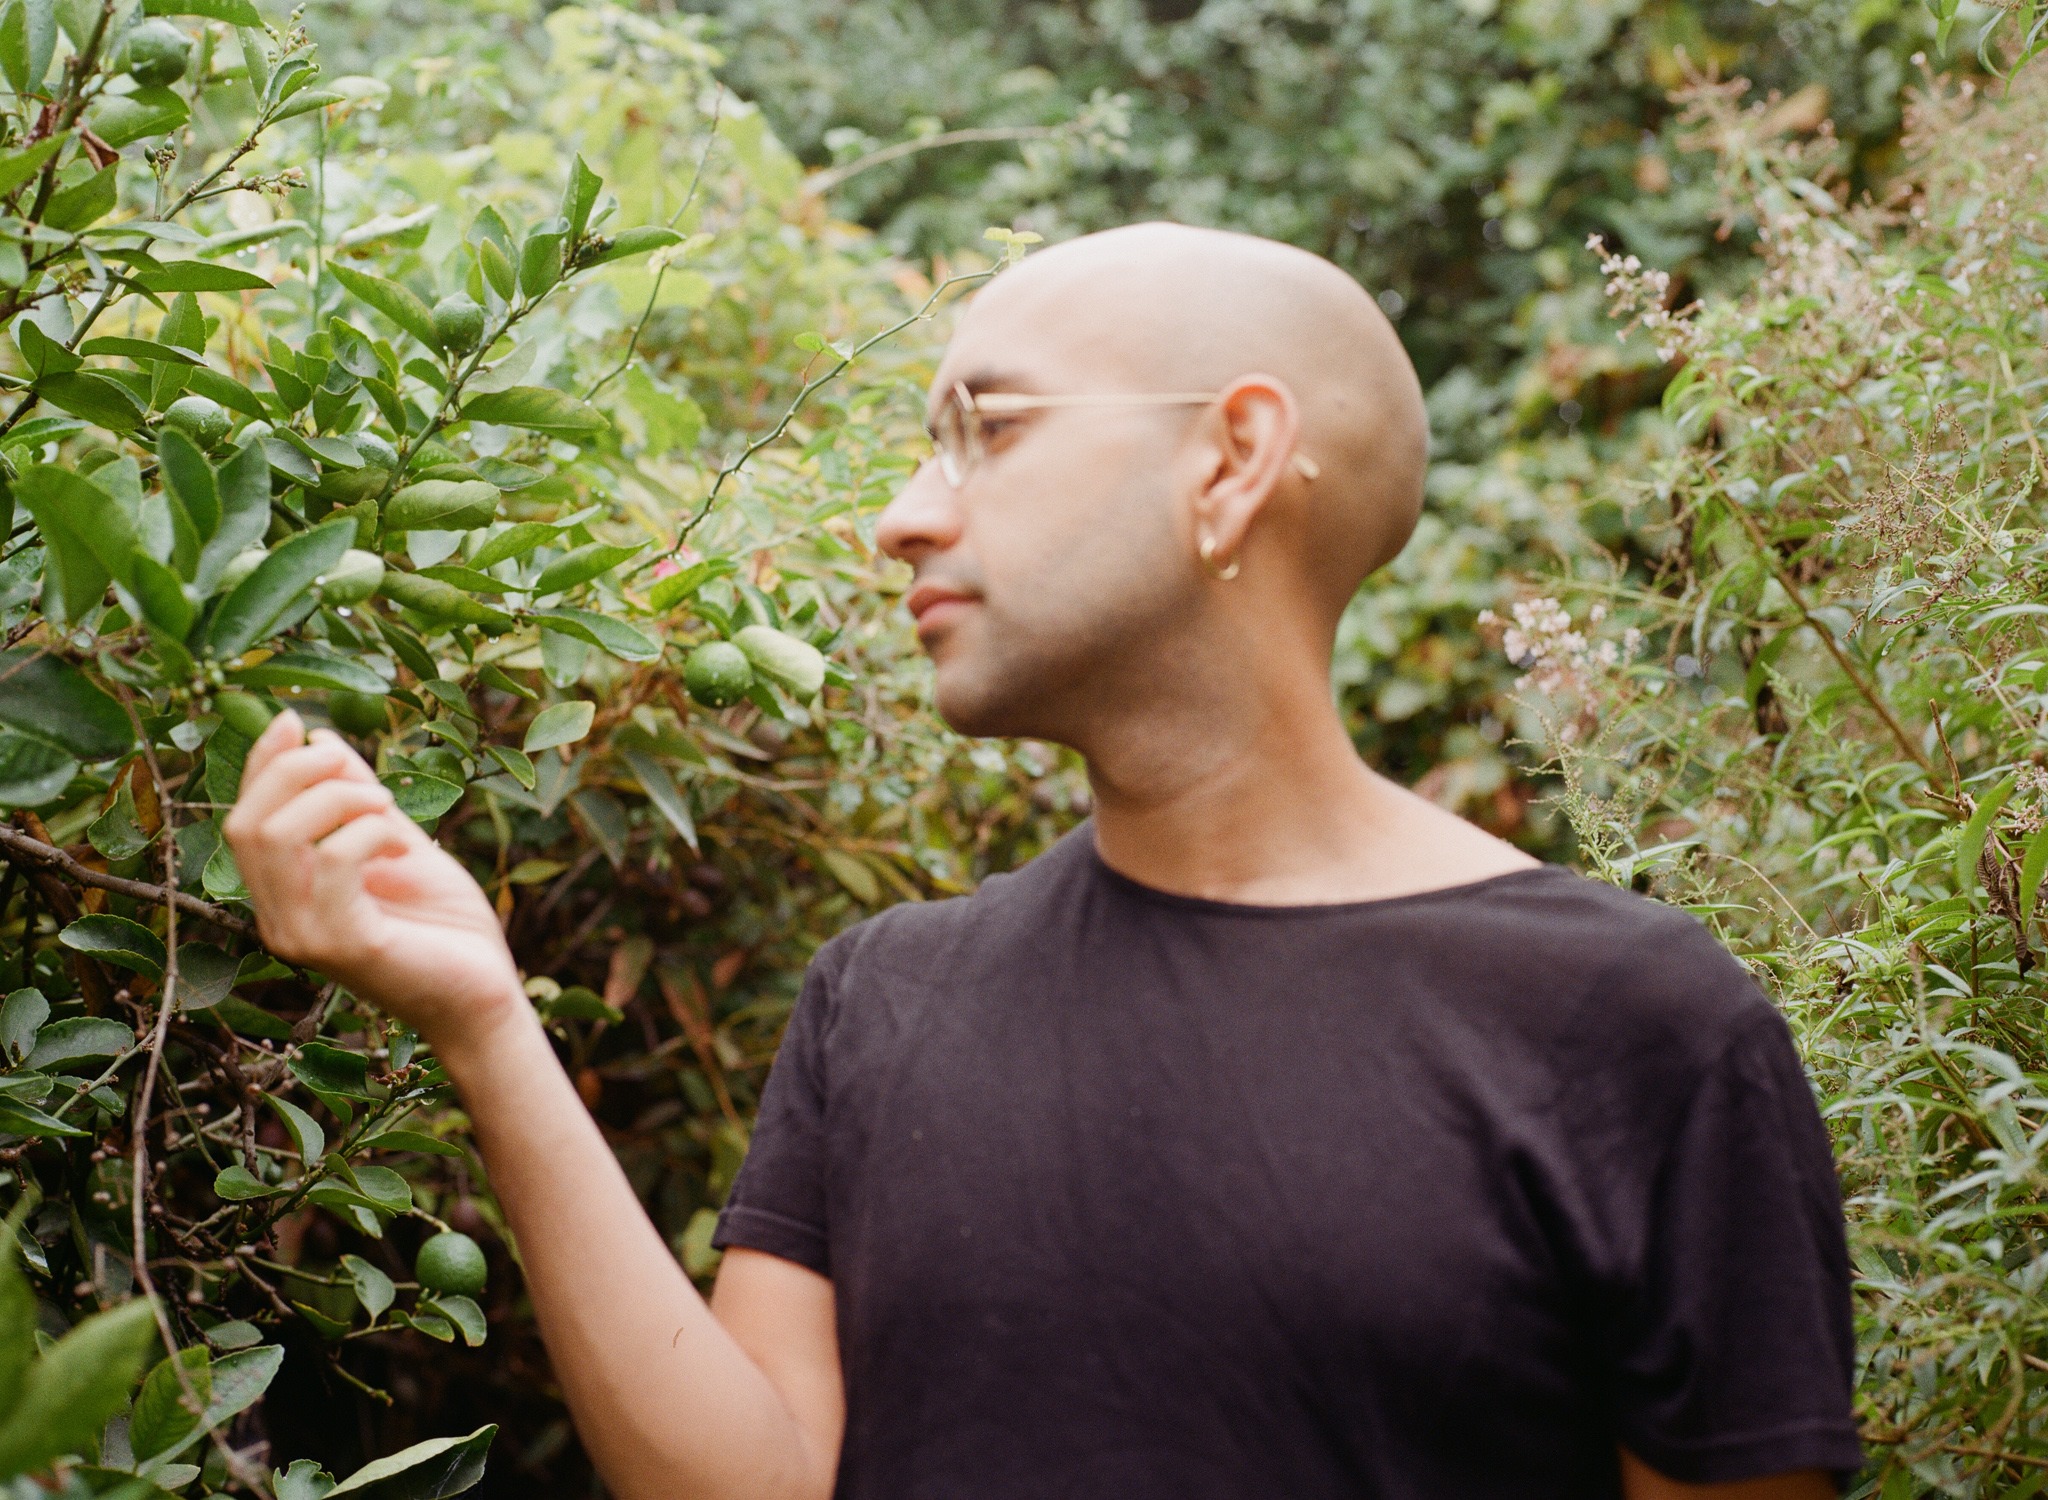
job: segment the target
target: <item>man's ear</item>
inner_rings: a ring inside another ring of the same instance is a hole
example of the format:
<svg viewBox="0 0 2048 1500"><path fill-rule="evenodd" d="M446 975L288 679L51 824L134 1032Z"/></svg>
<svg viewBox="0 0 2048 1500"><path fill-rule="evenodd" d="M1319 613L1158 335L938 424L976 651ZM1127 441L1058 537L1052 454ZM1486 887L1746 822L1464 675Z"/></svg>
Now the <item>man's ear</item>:
<svg viewBox="0 0 2048 1500"><path fill-rule="evenodd" d="M1193 502L1194 544L1214 572L1233 568L1256 520L1274 490L1289 474L1299 432L1299 412L1291 389L1278 377L1250 373L1224 387L1211 411L1209 433L1215 459Z"/></svg>

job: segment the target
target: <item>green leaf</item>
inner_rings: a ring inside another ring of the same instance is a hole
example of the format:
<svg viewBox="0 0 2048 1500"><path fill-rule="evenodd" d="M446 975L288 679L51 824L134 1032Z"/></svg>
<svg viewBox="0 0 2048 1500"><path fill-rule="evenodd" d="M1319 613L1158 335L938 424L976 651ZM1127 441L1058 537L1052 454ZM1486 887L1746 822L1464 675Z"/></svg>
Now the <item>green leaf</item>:
<svg viewBox="0 0 2048 1500"><path fill-rule="evenodd" d="M168 344L142 339L117 336L102 336L89 339L79 346L79 353L84 355L124 357L139 363L169 363L189 367L197 367L202 363L194 354Z"/></svg>
<svg viewBox="0 0 2048 1500"><path fill-rule="evenodd" d="M527 755L503 746L491 745L486 747L486 752L527 791L533 791L537 783L537 774L533 762Z"/></svg>
<svg viewBox="0 0 2048 1500"><path fill-rule="evenodd" d="M607 430L609 423L595 408L563 392L540 386L512 386L507 389L478 395L465 404L461 414L464 419L518 427L572 440L588 440Z"/></svg>
<svg viewBox="0 0 2048 1500"><path fill-rule="evenodd" d="M20 1396L22 1385L36 1356L37 1309L35 1296L19 1263L20 1250L18 1236L23 1232L22 1223L35 1204L33 1196L22 1194L0 1228L0 1413L12 1410Z"/></svg>
<svg viewBox="0 0 2048 1500"><path fill-rule="evenodd" d="M140 401L125 385L104 375L89 371L53 374L38 381L34 388L38 396L60 410L115 432L127 432L139 426L145 414Z"/></svg>
<svg viewBox="0 0 2048 1500"><path fill-rule="evenodd" d="M602 188L602 180L586 163L579 152L574 158L564 196L561 215L566 222L570 239L580 239L587 229L591 212Z"/></svg>
<svg viewBox="0 0 2048 1500"><path fill-rule="evenodd" d="M470 566L480 571L504 561L515 559L526 554L559 534L560 528L550 523L540 522L520 522L487 540L470 561Z"/></svg>
<svg viewBox="0 0 2048 1500"><path fill-rule="evenodd" d="M41 806L63 792L79 769L76 761L53 745L0 729L0 806L33 808Z"/></svg>
<svg viewBox="0 0 2048 1500"><path fill-rule="evenodd" d="M155 977L161 976L166 958L163 942L147 928L129 919L109 914L97 914L79 918L59 932L59 940L64 946L110 963Z"/></svg>
<svg viewBox="0 0 2048 1500"><path fill-rule="evenodd" d="M211 1394L211 1371L205 1346L196 1344L160 1361L145 1377L130 1416L129 1433L131 1448L138 1462L169 1455L199 1431L201 1416ZM191 1385L196 1404L186 1395L185 1384Z"/></svg>
<svg viewBox="0 0 2048 1500"><path fill-rule="evenodd" d="M88 1138L91 1132L67 1124L20 1099L0 1100L0 1132L16 1135L47 1138Z"/></svg>
<svg viewBox="0 0 2048 1500"><path fill-rule="evenodd" d="M361 1054L321 1042L306 1042L288 1064L291 1074L317 1092L364 1100L375 1098L368 1085L369 1060Z"/></svg>
<svg viewBox="0 0 2048 1500"><path fill-rule="evenodd" d="M256 1200L280 1192L281 1188L264 1184L239 1163L220 1170L214 1181L214 1192L223 1202L239 1202Z"/></svg>
<svg viewBox="0 0 2048 1500"><path fill-rule="evenodd" d="M302 600L319 576L329 570L355 541L354 520L338 520L293 535L277 546L220 604L207 629L208 652L220 661L236 657L268 633L289 608Z"/></svg>
<svg viewBox="0 0 2048 1500"><path fill-rule="evenodd" d="M209 397L229 409L255 419L267 419L272 415L256 393L240 381L208 366L198 365L185 371L183 377L187 390Z"/></svg>
<svg viewBox="0 0 2048 1500"><path fill-rule="evenodd" d="M538 229L528 235L521 247L519 266L519 288L528 299L539 299L558 283L563 272L565 237L560 230Z"/></svg>
<svg viewBox="0 0 2048 1500"><path fill-rule="evenodd" d="M53 602L61 605L61 618L75 623L98 604L112 575L100 558L98 533L115 510L113 499L87 479L64 467L38 464L25 469L14 483L16 497L30 512L47 547L44 606L47 611ZM56 584L55 599L49 586Z"/></svg>
<svg viewBox="0 0 2048 1500"><path fill-rule="evenodd" d="M533 586L534 595L541 596L562 592L603 575L643 551L649 543L643 542L632 546L592 543L575 549L547 565Z"/></svg>
<svg viewBox="0 0 2048 1500"><path fill-rule="evenodd" d="M158 294L188 292L229 292L272 289L272 283L258 275L235 267L193 259L165 263L157 267L138 271L132 279L145 290ZM341 268L331 266L329 270L338 274Z"/></svg>
<svg viewBox="0 0 2048 1500"><path fill-rule="evenodd" d="M221 509L217 480L212 466L194 442L180 429L166 425L158 433L157 450L160 472L168 489L184 508L202 542L211 538L219 524Z"/></svg>
<svg viewBox="0 0 2048 1500"><path fill-rule="evenodd" d="M324 1129L315 1118L298 1106L273 1094L265 1094L266 1101L277 1114L290 1135L302 1163L310 1167L324 1156L326 1146Z"/></svg>
<svg viewBox="0 0 2048 1500"><path fill-rule="evenodd" d="M586 737L593 725L596 705L586 700L572 700L552 705L535 716L524 737L522 748L528 754L577 742Z"/></svg>
<svg viewBox="0 0 2048 1500"><path fill-rule="evenodd" d="M495 517L500 494L496 487L482 481L425 480L400 489L390 498L383 516L387 534L419 530L469 531L489 524Z"/></svg>
<svg viewBox="0 0 2048 1500"><path fill-rule="evenodd" d="M117 167L110 165L51 195L41 220L49 228L74 232L88 227L112 210L118 200Z"/></svg>
<svg viewBox="0 0 2048 1500"><path fill-rule="evenodd" d="M660 226L641 226L623 230L596 253L588 258L586 264L593 266L612 262L632 256L651 253L655 250L678 243L684 238L679 232Z"/></svg>
<svg viewBox="0 0 2048 1500"><path fill-rule="evenodd" d="M418 771L386 773L378 779L391 793L399 810L416 821L427 822L439 817L461 800L464 788L458 784Z"/></svg>
<svg viewBox="0 0 2048 1500"><path fill-rule="evenodd" d="M15 1475L39 1469L61 1455L86 1453L96 1442L107 1420L124 1406L156 1333L151 1302L139 1298L85 1320L45 1353L29 1370L20 1397L0 1424L0 1475Z"/></svg>
<svg viewBox="0 0 2048 1500"><path fill-rule="evenodd" d="M446 582L392 568L387 570L379 589L382 595L435 620L448 623L474 625L499 633L512 629L516 622L512 616L484 604Z"/></svg>
<svg viewBox="0 0 2048 1500"><path fill-rule="evenodd" d="M296 687L384 694L390 690L390 683L356 660L329 653L303 649L286 651L263 662L231 673L230 678L236 685L270 687Z"/></svg>
<svg viewBox="0 0 2048 1500"><path fill-rule="evenodd" d="M183 98L172 89L164 87L142 87L124 95L102 94L85 114L88 127L108 145L117 149L147 137L166 134L183 126L189 118L190 111Z"/></svg>
<svg viewBox="0 0 2048 1500"><path fill-rule="evenodd" d="M13 336L31 377L36 379L77 370L82 364L81 357L52 337L29 316L25 315L15 322Z"/></svg>
<svg viewBox="0 0 2048 1500"><path fill-rule="evenodd" d="M211 944L188 942L179 945L177 982L179 1009L186 1013L211 1009L228 997L237 977L239 961L235 955Z"/></svg>
<svg viewBox="0 0 2048 1500"><path fill-rule="evenodd" d="M649 662L658 659L661 653L661 644L625 622L593 611L567 607L557 607L534 611L533 617L542 623L543 631L558 631L595 646L623 660L634 662Z"/></svg>
<svg viewBox="0 0 2048 1500"><path fill-rule="evenodd" d="M272 1471L272 1490L277 1500L322 1500L333 1489L335 1481L311 1459L294 1460L287 1471Z"/></svg>
<svg viewBox="0 0 2048 1500"><path fill-rule="evenodd" d="M140 825L131 787L125 780L118 789L113 800L87 828L87 838L97 852L111 863L129 860L151 845L152 838Z"/></svg>
<svg viewBox="0 0 2048 1500"><path fill-rule="evenodd" d="M377 1207L392 1214L407 1213L413 1205L410 1183L391 1168L369 1165L354 1167L344 1172L358 1190Z"/></svg>
<svg viewBox="0 0 2048 1500"><path fill-rule="evenodd" d="M459 1157L463 1154L460 1148L446 1141L420 1132L404 1129L386 1130L357 1143L361 1149L413 1152L446 1157Z"/></svg>
<svg viewBox="0 0 2048 1500"><path fill-rule="evenodd" d="M395 1303L396 1289L390 1277L371 1263L355 1255L343 1255L340 1260L341 1267L352 1283L357 1300L372 1320L380 1316Z"/></svg>
<svg viewBox="0 0 2048 1500"><path fill-rule="evenodd" d="M402 285L358 270L336 264L329 267L329 271L352 295L384 316L432 350L439 348L434 333L431 311L418 296Z"/></svg>
<svg viewBox="0 0 2048 1500"><path fill-rule="evenodd" d="M1968 892L1977 884L1979 859L1996 816L2017 786L2017 773L2013 773L2002 780L1979 804L1963 830L1957 849L1955 870L1958 891Z"/></svg>
<svg viewBox="0 0 2048 1500"><path fill-rule="evenodd" d="M349 1495L360 1500L441 1500L471 1488L483 1475L488 1450L498 1428L492 1424L461 1438L442 1438L419 1443L363 1467L328 1492L329 1496Z"/></svg>
<svg viewBox="0 0 2048 1500"><path fill-rule="evenodd" d="M33 1050L39 1028L48 1020L50 1009L49 1002L38 988L25 987L10 993L0 1005L0 1063L11 1066L21 1063Z"/></svg>
<svg viewBox="0 0 2048 1500"><path fill-rule="evenodd" d="M69 664L30 646L0 653L0 724L57 747L82 760L101 760L124 754L135 744L134 726L120 703Z"/></svg>
<svg viewBox="0 0 2048 1500"><path fill-rule="evenodd" d="M176 572L140 550L132 554L128 566L128 582L145 619L171 639L184 642L199 611Z"/></svg>
<svg viewBox="0 0 2048 1500"><path fill-rule="evenodd" d="M0 197L10 194L34 177L42 168L69 140L68 133L47 138L23 149L0 157ZM27 64L33 68L32 57Z"/></svg>
<svg viewBox="0 0 2048 1500"><path fill-rule="evenodd" d="M716 558L700 562L656 581L648 595L649 609L657 613L665 612L693 595L708 582L736 571L730 558Z"/></svg>
<svg viewBox="0 0 2048 1500"><path fill-rule="evenodd" d="M143 11L145 15L156 16L184 15L205 17L239 27L262 28L263 19L251 0L144 0Z"/></svg>
<svg viewBox="0 0 2048 1500"><path fill-rule="evenodd" d="M459 1294L436 1294L430 1297L421 1297L419 1306L444 1317L459 1330L466 1345L475 1348L485 1343L488 1335L488 1324L480 1308L471 1297Z"/></svg>
<svg viewBox="0 0 2048 1500"><path fill-rule="evenodd" d="M344 102L349 96L334 90L308 90L295 95L273 114L272 119L274 123L294 118L332 104Z"/></svg>
<svg viewBox="0 0 2048 1500"><path fill-rule="evenodd" d="M208 1426L221 1427L254 1404L270 1386L282 1364L284 1351L280 1345L265 1345L232 1353L214 1362L212 1368L212 1397L207 1407L205 1421Z"/></svg>
<svg viewBox="0 0 2048 1500"><path fill-rule="evenodd" d="M220 519L216 530L203 546L193 582L201 596L210 597L223 570L234 557L260 543L270 527L271 474L268 459L260 441L251 441L238 448L214 475L220 507Z"/></svg>
<svg viewBox="0 0 2048 1500"><path fill-rule="evenodd" d="M622 756L650 801L692 850L698 849L698 839L688 801L666 768L643 750L625 749Z"/></svg>

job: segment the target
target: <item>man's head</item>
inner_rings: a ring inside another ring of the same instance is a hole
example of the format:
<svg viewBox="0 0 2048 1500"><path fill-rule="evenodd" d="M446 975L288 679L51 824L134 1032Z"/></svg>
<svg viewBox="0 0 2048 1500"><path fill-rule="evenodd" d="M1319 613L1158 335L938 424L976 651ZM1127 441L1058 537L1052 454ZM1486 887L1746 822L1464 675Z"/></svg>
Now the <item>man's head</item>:
<svg viewBox="0 0 2048 1500"><path fill-rule="evenodd" d="M932 414L955 391L1110 399L983 417L984 453L956 488L936 463L925 465L881 517L880 544L918 570L910 604L938 671L938 708L964 733L1040 736L1087 748L1106 717L1143 712L1151 700L1202 701L1245 672L1324 675L1337 617L1361 580L1400 550L1418 517L1427 438L1418 381L1386 318L1348 275L1310 253L1250 236L1155 223L1090 235L1036 254L982 291L969 306L932 385ZM1114 398L1179 393L1216 399L1175 405L1134 405Z"/></svg>

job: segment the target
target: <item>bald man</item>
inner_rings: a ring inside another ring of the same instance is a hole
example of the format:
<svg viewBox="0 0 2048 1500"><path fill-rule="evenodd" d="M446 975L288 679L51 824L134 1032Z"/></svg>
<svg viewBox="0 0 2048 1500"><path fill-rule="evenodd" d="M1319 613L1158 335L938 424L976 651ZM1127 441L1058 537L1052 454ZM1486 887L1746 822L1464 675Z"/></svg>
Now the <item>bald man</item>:
<svg viewBox="0 0 2048 1500"><path fill-rule="evenodd" d="M399 814L345 744L284 717L254 748L229 832L269 943L380 1002L424 1033L462 1094L518 1245L542 1331L589 1452L622 1500L1383 1500L1824 1497L1858 1463L1846 1253L1828 1145L1784 1024L1737 964L1688 916L1534 861L1361 766L1333 708L1326 672L1339 614L1362 580L1404 545L1419 510L1427 437L1417 380L1378 308L1337 268L1297 250L1235 234L1141 225L1042 251L977 296L930 391L935 452L880 518L880 545L916 568L908 600L946 718L965 733L1049 737L1085 754L1096 816L1040 858L962 900L898 906L830 942L812 964L716 1240L727 1252L707 1307L649 1224L534 1018L489 907L466 873Z"/></svg>

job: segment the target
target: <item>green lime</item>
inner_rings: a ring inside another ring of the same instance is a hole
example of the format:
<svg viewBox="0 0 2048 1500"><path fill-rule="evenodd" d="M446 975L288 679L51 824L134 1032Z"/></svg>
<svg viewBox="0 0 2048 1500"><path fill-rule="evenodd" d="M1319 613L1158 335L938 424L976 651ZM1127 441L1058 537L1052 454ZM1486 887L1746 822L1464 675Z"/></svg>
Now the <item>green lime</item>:
<svg viewBox="0 0 2048 1500"><path fill-rule="evenodd" d="M725 641L711 641L698 646L690 653L685 666L685 684L691 697L707 707L722 708L738 702L753 684L753 670L745 653L732 643Z"/></svg>
<svg viewBox="0 0 2048 1500"><path fill-rule="evenodd" d="M125 69L137 84L147 87L168 86L183 77L189 65L192 43L183 31L168 20L154 18L141 22L129 32L125 40L122 62Z"/></svg>
<svg viewBox="0 0 2048 1500"><path fill-rule="evenodd" d="M475 349L485 331L485 310L467 295L457 293L441 299L432 309L432 325L436 341L443 350L452 353L463 353Z"/></svg>
<svg viewBox="0 0 2048 1500"><path fill-rule="evenodd" d="M382 695L344 690L330 691L327 701L328 712L336 727L345 733L360 737L380 733L389 727L387 701Z"/></svg>
<svg viewBox="0 0 2048 1500"><path fill-rule="evenodd" d="M487 1264L483 1251L471 1237L455 1231L443 1231L429 1238L421 1247L415 1262L415 1276L422 1287L438 1292L474 1296L485 1288L487 1277Z"/></svg>
<svg viewBox="0 0 2048 1500"><path fill-rule="evenodd" d="M183 432L203 450L211 450L227 437L231 424L231 417L219 403L201 395L187 395L177 399L163 413L162 422Z"/></svg>
<svg viewBox="0 0 2048 1500"><path fill-rule="evenodd" d="M259 737L268 727L276 711L259 698L241 691L226 691L215 694L214 707L224 724L252 741Z"/></svg>

